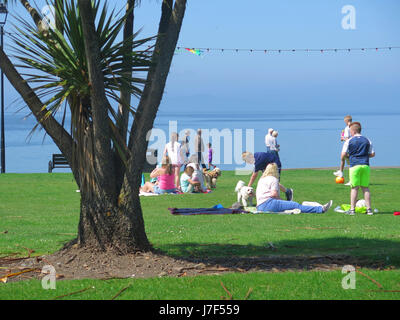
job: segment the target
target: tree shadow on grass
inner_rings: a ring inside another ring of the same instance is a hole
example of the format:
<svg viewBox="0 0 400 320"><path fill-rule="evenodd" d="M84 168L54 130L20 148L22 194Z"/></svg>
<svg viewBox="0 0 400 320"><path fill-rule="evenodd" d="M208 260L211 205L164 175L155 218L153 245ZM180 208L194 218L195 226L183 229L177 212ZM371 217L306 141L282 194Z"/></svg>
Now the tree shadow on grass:
<svg viewBox="0 0 400 320"><path fill-rule="evenodd" d="M398 268L400 264L399 242L388 240L338 237L330 238L303 240L286 240L272 243L268 242L262 245L246 244L248 245L221 243L186 243L165 245L161 248L164 253L179 259L211 265L217 265L228 268L239 268L247 271L252 270L268 271L272 269L287 270L291 269L300 270L306 270L319 268L326 269L340 268L348 264L356 266L380 269L392 266Z"/></svg>

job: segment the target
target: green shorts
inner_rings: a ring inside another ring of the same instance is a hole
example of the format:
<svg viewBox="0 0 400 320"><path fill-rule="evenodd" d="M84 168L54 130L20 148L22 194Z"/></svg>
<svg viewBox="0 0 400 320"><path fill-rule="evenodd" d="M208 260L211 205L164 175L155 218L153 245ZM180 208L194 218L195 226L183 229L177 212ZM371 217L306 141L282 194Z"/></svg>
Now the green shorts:
<svg viewBox="0 0 400 320"><path fill-rule="evenodd" d="M370 177L370 167L367 165L357 165L355 166L350 168L349 172L350 176L350 182L352 187L360 187L358 186L365 187L369 187Z"/></svg>

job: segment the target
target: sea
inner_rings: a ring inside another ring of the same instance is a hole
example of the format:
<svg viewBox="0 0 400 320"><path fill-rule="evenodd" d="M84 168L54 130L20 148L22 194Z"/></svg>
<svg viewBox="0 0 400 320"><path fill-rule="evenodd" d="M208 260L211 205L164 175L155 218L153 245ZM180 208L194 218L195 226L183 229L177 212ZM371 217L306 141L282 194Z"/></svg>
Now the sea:
<svg viewBox="0 0 400 320"><path fill-rule="evenodd" d="M181 139L187 129L190 133L190 148L193 152L193 142L196 129L202 129L204 144L211 142L213 151L213 163L223 170L233 170L245 168L240 156L243 151L257 152L266 150L264 138L269 128L277 130L279 134L277 139L280 146L280 157L283 169L306 168L339 167L340 162L340 154L342 146L340 139L341 132L345 125L343 119L346 114L322 109L318 111L308 112L278 112L272 113L267 110L259 110L245 113L238 110L230 110L221 106L215 106L214 110L219 112L203 113L193 113L188 110L173 110L172 112L165 108L159 112L155 121L153 130L149 137L149 148L158 149L160 155L172 132L179 132ZM44 173L48 171L48 163L51 159L52 154L60 152L49 136L42 130L31 131L35 124L33 117L26 117L24 113L5 111L5 156L6 162L5 169L6 173ZM399 146L400 136L399 126L400 120L400 113L392 112L379 113L375 112L352 113L353 119L362 123L362 134L371 140L377 156L371 160L371 166L400 166L400 150ZM55 169L54 172L70 172L70 169ZM204 156L207 160L207 147Z"/></svg>

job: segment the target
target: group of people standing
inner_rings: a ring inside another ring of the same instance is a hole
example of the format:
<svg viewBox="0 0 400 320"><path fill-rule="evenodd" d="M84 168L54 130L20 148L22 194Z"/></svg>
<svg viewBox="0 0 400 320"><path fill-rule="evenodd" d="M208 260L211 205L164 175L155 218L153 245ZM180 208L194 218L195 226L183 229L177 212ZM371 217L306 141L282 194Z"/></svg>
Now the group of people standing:
<svg viewBox="0 0 400 320"><path fill-rule="evenodd" d="M280 148L280 146L277 141L278 133L278 131L271 128L269 128L268 131L267 135L265 137L265 144L267 148L267 151L274 151L279 152Z"/></svg>
<svg viewBox="0 0 400 320"><path fill-rule="evenodd" d="M343 143L340 159L341 161L339 170L332 173L336 176L343 177L345 163L348 162L349 166L349 182L347 185L351 186L350 197L350 210L345 214L354 215L359 189L361 188L364 198L368 215L374 215L371 206L371 199L369 186L370 182L370 166L369 159L375 156L375 151L370 140L361 134L362 127L360 122L352 122L352 116L348 115L343 118L346 126L341 135L341 140Z"/></svg>
<svg viewBox="0 0 400 320"><path fill-rule="evenodd" d="M190 154L189 144L190 134L189 130L185 132L184 138L180 141L178 133L172 132L170 141L165 146L161 163L161 166L156 167L150 174L151 181L144 184L141 188L143 192L152 192L157 194L183 192L188 193L196 191L201 192L206 191L202 169L208 169L203 161L204 143L201 134L203 133L199 128L195 137L194 146L194 154ZM208 168L215 167L212 163L212 159L213 151L210 143L208 143ZM180 176L182 166L185 172Z"/></svg>

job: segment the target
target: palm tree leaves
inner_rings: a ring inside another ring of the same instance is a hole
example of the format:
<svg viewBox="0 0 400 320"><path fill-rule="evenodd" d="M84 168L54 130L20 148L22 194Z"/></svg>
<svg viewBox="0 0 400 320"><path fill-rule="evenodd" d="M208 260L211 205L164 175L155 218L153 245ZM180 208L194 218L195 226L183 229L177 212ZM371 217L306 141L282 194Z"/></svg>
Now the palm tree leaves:
<svg viewBox="0 0 400 320"><path fill-rule="evenodd" d="M50 28L44 30L36 25L20 18L16 27L18 34L12 36L15 44L13 48L14 56L19 62L15 66L21 69L21 73L43 103L43 110L45 114L41 121L50 116L54 116L61 110L61 125L65 126L65 117L70 116L70 133L74 141L72 159L80 173L82 187L86 185L92 185L95 178L92 161L94 152L92 115L90 94L91 88L88 71L81 18L76 0L53 0L48 4L53 5L57 28ZM138 32L126 39L121 40L121 35L128 12L123 14L108 10L107 5L100 6L100 0L94 0L93 6L101 57L101 69L103 74L105 91L107 98L134 114L136 109L122 101L120 93L122 89L127 90L133 95L140 97L146 80L147 73L151 64L152 47L153 37L138 40ZM120 118L117 111L117 107L109 103L103 107L108 109L110 140L113 144L116 156L120 158L122 163L126 163L129 154L125 138L120 135ZM31 132L42 126L39 122Z"/></svg>
<svg viewBox="0 0 400 320"><path fill-rule="evenodd" d="M71 116L77 114L71 110L81 104L86 109L84 113L77 113L81 116L86 116L86 121L91 122L90 101L90 84L88 75L82 31L81 20L76 0L67 0L56 6L55 14L59 23L63 26L62 31L50 28L47 32L41 32L33 25L19 18L18 35L13 35L15 57L19 62L18 67L24 69L23 74L27 81L35 85L34 89L39 97L43 99L45 108L53 115L68 102ZM140 97L145 81L145 73L149 70L152 46L145 45L154 38L136 40L138 33L134 34L131 39L126 40L132 43L133 50L128 52L124 42L119 40L121 31L124 25L126 15L116 14L114 9L109 14L106 4L100 9L100 1L96 0L94 6L102 60L101 65L107 97L121 104L118 92L123 88L129 88L131 94ZM112 106L108 113L113 122L117 125L116 114ZM126 72L124 60L128 56L132 69L130 73ZM132 112L136 111L133 107L125 105Z"/></svg>

